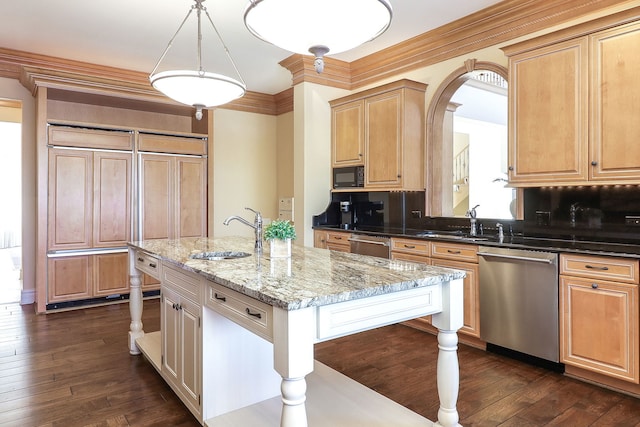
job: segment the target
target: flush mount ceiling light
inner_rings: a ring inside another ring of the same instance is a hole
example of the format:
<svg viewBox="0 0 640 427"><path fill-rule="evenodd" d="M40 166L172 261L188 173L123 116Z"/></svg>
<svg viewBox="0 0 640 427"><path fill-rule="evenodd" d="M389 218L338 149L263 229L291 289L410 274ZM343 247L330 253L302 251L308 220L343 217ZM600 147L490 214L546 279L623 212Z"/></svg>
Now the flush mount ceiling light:
<svg viewBox="0 0 640 427"><path fill-rule="evenodd" d="M202 4L206 0L194 0L195 4L191 8L168 44L149 77L152 86L170 98L180 103L196 107L196 119L200 120L202 116L202 109L221 105L242 97L246 91L246 86L221 36L213 22L207 10ZM157 72L159 66L167 54L177 36L194 10L196 11L197 21L197 70L180 69ZM221 43L227 57L239 79L237 79L216 73L205 71L202 65L202 36L201 15L203 11L206 15Z"/></svg>
<svg viewBox="0 0 640 427"><path fill-rule="evenodd" d="M324 66L323 56L328 53L336 54L356 47L379 36L389 27L392 16L392 8L388 0L250 0L245 10L244 17L245 24L251 33L259 38L272 44L295 53L306 54L310 52L316 56L315 67L317 72L322 73Z"/></svg>

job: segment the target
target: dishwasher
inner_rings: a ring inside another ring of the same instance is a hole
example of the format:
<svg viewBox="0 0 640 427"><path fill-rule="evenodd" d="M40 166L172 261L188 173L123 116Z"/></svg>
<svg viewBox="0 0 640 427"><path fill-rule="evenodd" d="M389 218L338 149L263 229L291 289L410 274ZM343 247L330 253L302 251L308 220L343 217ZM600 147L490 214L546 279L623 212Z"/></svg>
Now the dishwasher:
<svg viewBox="0 0 640 427"><path fill-rule="evenodd" d="M478 252L479 258L480 336L486 342L488 350L508 349L548 361L559 363L559 314L558 257L557 253L506 248L480 247Z"/></svg>
<svg viewBox="0 0 640 427"><path fill-rule="evenodd" d="M390 259L390 238L382 236L358 235L352 235L349 239L350 243L350 252L352 253Z"/></svg>

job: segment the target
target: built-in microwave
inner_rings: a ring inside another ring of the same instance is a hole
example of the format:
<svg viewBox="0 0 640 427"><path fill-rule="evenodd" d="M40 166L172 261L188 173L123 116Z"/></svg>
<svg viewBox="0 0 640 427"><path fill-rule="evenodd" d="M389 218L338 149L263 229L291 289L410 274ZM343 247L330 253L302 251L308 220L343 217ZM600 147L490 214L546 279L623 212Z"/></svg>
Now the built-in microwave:
<svg viewBox="0 0 640 427"><path fill-rule="evenodd" d="M345 188L364 187L364 166L354 166L348 167L333 168L333 188L336 189Z"/></svg>

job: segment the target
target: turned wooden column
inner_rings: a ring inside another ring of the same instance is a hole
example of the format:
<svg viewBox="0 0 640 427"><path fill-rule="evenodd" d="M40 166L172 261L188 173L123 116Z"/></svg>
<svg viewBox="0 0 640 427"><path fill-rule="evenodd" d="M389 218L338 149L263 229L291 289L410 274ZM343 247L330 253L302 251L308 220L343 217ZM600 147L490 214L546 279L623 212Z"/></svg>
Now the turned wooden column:
<svg viewBox="0 0 640 427"><path fill-rule="evenodd" d="M129 305L131 321L129 334L129 348L130 354L135 355L140 354L140 351L136 345L135 341L144 335L142 319L143 306L142 303L141 275L140 271L136 269L135 251L130 248L129 251L129 264L130 286Z"/></svg>
<svg viewBox="0 0 640 427"><path fill-rule="evenodd" d="M443 282L442 289L443 308L441 312L433 315L432 324L439 329L438 342L439 351L437 365L437 384L440 403L438 414L438 419L433 426L452 427L459 426L459 415L456 407L459 388L459 368L457 354L458 337L456 331L463 326L463 278L447 282Z"/></svg>

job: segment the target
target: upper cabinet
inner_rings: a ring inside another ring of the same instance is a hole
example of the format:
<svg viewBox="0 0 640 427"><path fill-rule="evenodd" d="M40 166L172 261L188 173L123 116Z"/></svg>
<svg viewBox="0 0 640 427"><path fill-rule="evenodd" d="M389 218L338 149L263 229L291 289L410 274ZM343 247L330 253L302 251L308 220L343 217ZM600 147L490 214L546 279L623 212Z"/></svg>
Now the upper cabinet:
<svg viewBox="0 0 640 427"><path fill-rule="evenodd" d="M640 86L633 84L634 78L640 71L640 58L637 54L637 48L640 44L640 23L628 23L612 26L609 19L607 30L600 30L605 23L597 21L504 48L509 58L510 87L509 98L509 182L517 186L553 185L607 184L636 182L640 177L640 128L634 125L634 118L640 114Z"/></svg>
<svg viewBox="0 0 640 427"><path fill-rule="evenodd" d="M425 84L408 80L402 80L332 101L332 166L365 165L365 190L425 190L425 143L424 132Z"/></svg>

